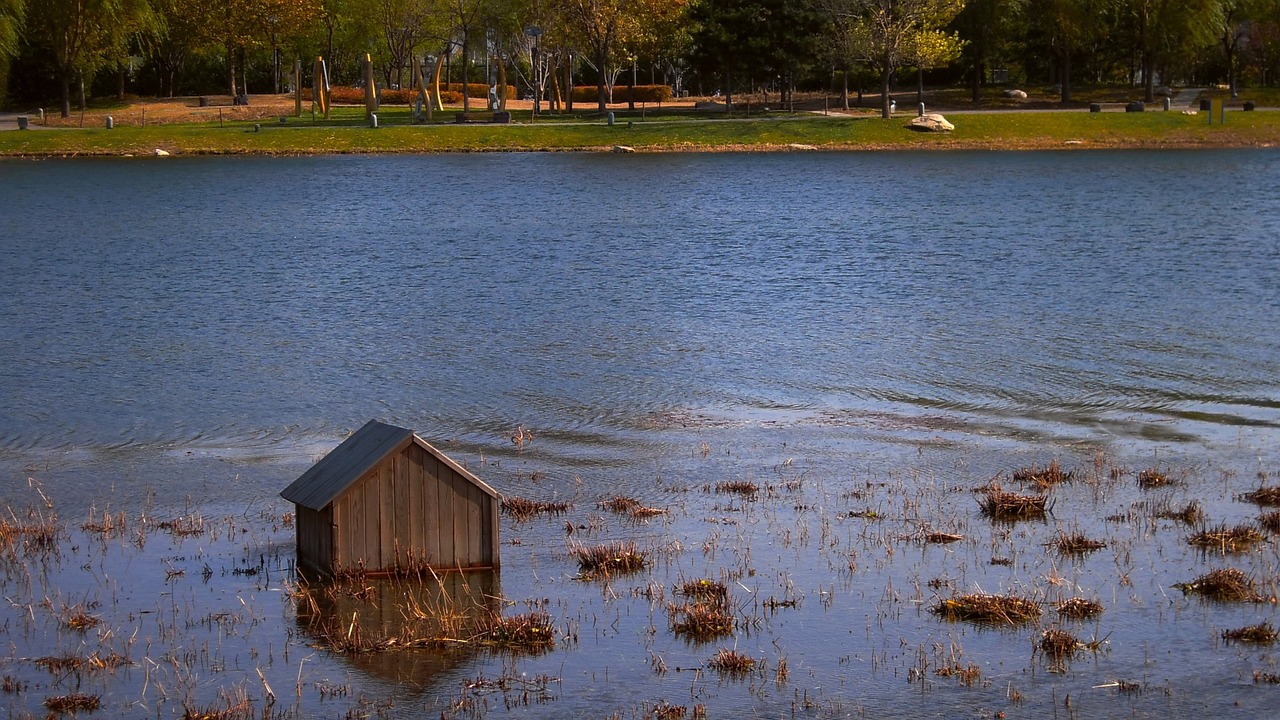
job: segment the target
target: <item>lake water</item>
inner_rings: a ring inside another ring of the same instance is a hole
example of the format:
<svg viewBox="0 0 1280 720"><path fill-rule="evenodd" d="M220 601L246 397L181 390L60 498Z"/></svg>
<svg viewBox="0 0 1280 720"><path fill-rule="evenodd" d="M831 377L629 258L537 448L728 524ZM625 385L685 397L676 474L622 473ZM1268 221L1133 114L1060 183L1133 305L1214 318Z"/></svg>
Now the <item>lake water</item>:
<svg viewBox="0 0 1280 720"><path fill-rule="evenodd" d="M1091 714L1182 715L1228 706L1269 707L1275 692L1248 679L1273 661L1215 640L1222 626L1275 615L1274 605L1214 610L1166 589L1200 569L1172 524L1117 528L1101 520L1148 498L1133 487L1133 473L1155 464L1183 478L1171 500L1199 500L1216 523L1252 520L1256 510L1232 497L1276 475L1280 434L1280 155L1275 151L690 155L531 154L395 157L124 159L0 163L0 500L22 503L36 483L73 519L102 506L129 511L277 506L276 492L370 417L413 428L508 494L574 501L573 524L607 518L599 538L638 538L665 558L659 572L605 590L573 580L560 518L504 526L503 594L514 600L548 596L556 618L577 628L579 643L519 663L520 673L556 675L555 699L529 709L494 700L486 713L642 715L661 699L730 713L964 717L1011 706L1014 685L1041 717L1067 693ZM1114 649L1063 670L1030 660L1032 633L962 632L921 610L939 587L1060 591L1059 576L1116 609L1083 634L1108 635ZM725 683L701 666L710 650L670 640L661 604L635 595L652 582L724 574L740 585L745 606L788 591L807 599L789 615L750 621L736 642L769 661L769 676ZM1008 532L982 521L968 490L1016 467L1058 459L1111 479L1061 491L1052 523ZM406 700L403 679L328 656L324 672L350 672L399 703L435 715L463 677L502 672L510 658L471 659ZM985 690L926 674L930 688L907 677L919 658L962 643L969 655L991 664ZM1110 539L1089 565L1046 560L1040 542L1073 527ZM709 491L719 480L747 480L800 488L760 509ZM643 526L614 520L594 503L621 492L672 512ZM964 533L961 550L891 549L925 523ZM1272 544L1233 563L1274 581L1277 555ZM871 508L898 514L906 526L855 527L846 513ZM1141 696L1092 688L1120 678L1144 684ZM1226 659L1229 668L1207 679L1191 669ZM790 681L774 682L778 658L790 658ZM1012 572L987 560L1001 554L1017 558ZM510 439L522 426L534 439L518 446Z"/></svg>

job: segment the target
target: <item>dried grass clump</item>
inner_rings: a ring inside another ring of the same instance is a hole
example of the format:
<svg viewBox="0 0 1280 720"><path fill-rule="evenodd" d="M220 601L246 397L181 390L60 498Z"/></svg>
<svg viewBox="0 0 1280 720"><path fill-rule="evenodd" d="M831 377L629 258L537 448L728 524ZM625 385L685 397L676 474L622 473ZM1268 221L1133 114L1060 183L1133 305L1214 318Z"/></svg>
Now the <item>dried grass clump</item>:
<svg viewBox="0 0 1280 720"><path fill-rule="evenodd" d="M220 701L203 709L185 705L181 720L253 720L254 716L252 705L245 690L240 687L228 693L219 690Z"/></svg>
<svg viewBox="0 0 1280 720"><path fill-rule="evenodd" d="M1255 671L1253 676L1255 684L1256 683L1280 684L1280 674L1262 671Z"/></svg>
<svg viewBox="0 0 1280 720"><path fill-rule="evenodd" d="M1106 547L1107 543L1089 538L1080 530L1069 534L1064 531L1060 531L1057 540L1050 544L1062 555L1082 554L1095 551Z"/></svg>
<svg viewBox="0 0 1280 720"><path fill-rule="evenodd" d="M758 493L760 488L757 484L747 481L728 481L717 483L714 488L716 494L736 494L749 499L755 498Z"/></svg>
<svg viewBox="0 0 1280 720"><path fill-rule="evenodd" d="M571 554L577 561L582 573L589 575L636 572L645 568L648 563L648 553L639 550L633 541L622 541L596 546L576 546L571 549Z"/></svg>
<svg viewBox="0 0 1280 720"><path fill-rule="evenodd" d="M1051 628L1043 631L1039 645L1040 650L1049 656L1058 659L1071 656L1085 647L1072 633L1055 628Z"/></svg>
<svg viewBox="0 0 1280 720"><path fill-rule="evenodd" d="M1043 517L1047 510L1047 495L1025 495L1002 490L998 485L991 485L981 491L982 495L979 500L980 507L985 514L995 519L1008 520L1027 519Z"/></svg>
<svg viewBox="0 0 1280 720"><path fill-rule="evenodd" d="M1258 602L1263 600L1256 590L1252 579L1239 569L1233 568L1216 569L1188 583L1179 583L1172 586L1188 594L1197 594L1218 602Z"/></svg>
<svg viewBox="0 0 1280 720"><path fill-rule="evenodd" d="M1104 611L1103 605L1099 602L1079 597L1074 597L1059 603L1056 609L1058 614L1063 617L1075 619L1083 619L1093 617Z"/></svg>
<svg viewBox="0 0 1280 720"><path fill-rule="evenodd" d="M1243 525L1232 527L1221 525L1216 528L1205 529L1188 537L1188 543L1192 545L1207 551L1211 550L1221 553L1233 553L1246 551L1264 539L1263 535L1255 529L1249 526Z"/></svg>
<svg viewBox="0 0 1280 720"><path fill-rule="evenodd" d="M598 506L620 515L625 515L635 519L641 519L667 513L666 509L645 506L637 499L625 496L616 496L611 499L599 502Z"/></svg>
<svg viewBox="0 0 1280 720"><path fill-rule="evenodd" d="M1261 526L1268 531L1274 534L1280 534L1280 511L1271 511L1260 516L1258 521Z"/></svg>
<svg viewBox="0 0 1280 720"><path fill-rule="evenodd" d="M55 517L46 518L31 510L25 520L18 519L10 507L8 519L0 518L0 552L8 553L21 548L26 554L43 554L57 551L58 533L58 523Z"/></svg>
<svg viewBox="0 0 1280 720"><path fill-rule="evenodd" d="M1046 488L1061 483L1074 481L1075 471L1063 471L1055 458L1047 467L1042 469L1035 465L1013 471L1013 481L1025 484L1032 484L1042 488Z"/></svg>
<svg viewBox="0 0 1280 720"><path fill-rule="evenodd" d="M489 644L503 648L537 652L552 648L555 643L555 628L549 614L541 610L511 616L495 617L490 627L483 633L482 640Z"/></svg>
<svg viewBox="0 0 1280 720"><path fill-rule="evenodd" d="M675 592L684 596L710 602L722 604L727 603L727 586L722 582L704 578L703 579L689 580L679 584L675 588Z"/></svg>
<svg viewBox="0 0 1280 720"><path fill-rule="evenodd" d="M923 538L926 543L935 544L948 544L963 540L964 536L960 534L947 533L939 531L929 531L924 533Z"/></svg>
<svg viewBox="0 0 1280 720"><path fill-rule="evenodd" d="M1228 641L1267 644L1273 643L1278 637L1277 630L1266 621L1254 625L1223 631L1222 638Z"/></svg>
<svg viewBox="0 0 1280 720"><path fill-rule="evenodd" d="M1197 525L1205 520L1206 515L1199 501L1191 500L1184 506L1180 508L1174 508L1165 503L1154 508L1153 513L1156 518L1176 520L1188 525Z"/></svg>
<svg viewBox="0 0 1280 720"><path fill-rule="evenodd" d="M940 677L946 677L957 676L966 687L971 687L976 684L981 677L981 670L976 664L971 663L966 666L961 666L957 664L950 666L944 666L937 669L934 673Z"/></svg>
<svg viewBox="0 0 1280 720"><path fill-rule="evenodd" d="M1143 489L1153 489L1168 486L1174 482L1166 473L1155 467L1142 470L1138 473L1137 480L1138 486Z"/></svg>
<svg viewBox="0 0 1280 720"><path fill-rule="evenodd" d="M1265 486L1240 496L1244 500L1262 506L1276 506L1280 505L1280 486Z"/></svg>
<svg viewBox="0 0 1280 720"><path fill-rule="evenodd" d="M952 621L965 621L989 624L1016 625L1030 622L1040 617L1041 609L1039 603L1030 599L1012 595L997 595L976 593L956 596L941 601L931 609L932 612Z"/></svg>
<svg viewBox="0 0 1280 720"><path fill-rule="evenodd" d="M540 501L519 497L508 497L504 496L501 501L500 507L503 513L517 521L525 521L539 514L557 515L566 513L572 506L569 502L555 501Z"/></svg>
<svg viewBox="0 0 1280 720"><path fill-rule="evenodd" d="M696 602L669 606L672 628L676 634L698 641L705 641L732 634L734 626L733 618L721 603L707 602Z"/></svg>
<svg viewBox="0 0 1280 720"><path fill-rule="evenodd" d="M675 705L662 701L653 708L652 713L655 720L683 720L687 714L688 710L684 705Z"/></svg>
<svg viewBox="0 0 1280 720"><path fill-rule="evenodd" d="M730 648L721 648L709 659L708 664L713 668L721 672L731 674L745 674L754 668L757 662L754 658Z"/></svg>
<svg viewBox="0 0 1280 720"><path fill-rule="evenodd" d="M185 537L202 535L205 531L204 518L197 515L188 515L158 523L156 527L167 532L174 537Z"/></svg>
<svg viewBox="0 0 1280 720"><path fill-rule="evenodd" d="M84 632L95 627L101 623L100 618L89 614L80 606L69 608L65 608L63 617L61 619L62 624L69 628L77 631Z"/></svg>
<svg viewBox="0 0 1280 720"><path fill-rule="evenodd" d="M64 713L91 712L98 710L101 705L100 698L95 695L81 693L69 694L71 695L52 696L45 699L44 706L53 713L64 714Z"/></svg>

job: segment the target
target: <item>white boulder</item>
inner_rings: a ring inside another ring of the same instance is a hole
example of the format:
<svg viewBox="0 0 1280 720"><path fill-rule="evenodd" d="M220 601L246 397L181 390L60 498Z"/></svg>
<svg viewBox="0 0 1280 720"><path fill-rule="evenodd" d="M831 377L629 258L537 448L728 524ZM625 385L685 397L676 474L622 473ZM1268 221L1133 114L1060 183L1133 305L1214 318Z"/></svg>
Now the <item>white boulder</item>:
<svg viewBox="0 0 1280 720"><path fill-rule="evenodd" d="M955 126L946 119L943 115L936 113L930 113L913 118L905 127L909 129L921 132L949 132L954 130Z"/></svg>

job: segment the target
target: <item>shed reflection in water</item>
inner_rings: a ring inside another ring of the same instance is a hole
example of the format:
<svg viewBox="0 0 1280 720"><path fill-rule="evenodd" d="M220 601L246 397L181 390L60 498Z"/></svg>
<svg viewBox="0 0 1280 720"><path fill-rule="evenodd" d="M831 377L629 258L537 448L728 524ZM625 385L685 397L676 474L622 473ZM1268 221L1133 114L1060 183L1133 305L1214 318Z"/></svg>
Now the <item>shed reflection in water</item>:
<svg viewBox="0 0 1280 720"><path fill-rule="evenodd" d="M434 573L428 569L422 573L382 577L353 575L337 579L313 579L301 583L297 598L297 622L316 645L348 655L354 666L391 682L421 686L429 683L435 675L452 669L473 656L483 645L483 640L502 612L499 575L492 571Z"/></svg>

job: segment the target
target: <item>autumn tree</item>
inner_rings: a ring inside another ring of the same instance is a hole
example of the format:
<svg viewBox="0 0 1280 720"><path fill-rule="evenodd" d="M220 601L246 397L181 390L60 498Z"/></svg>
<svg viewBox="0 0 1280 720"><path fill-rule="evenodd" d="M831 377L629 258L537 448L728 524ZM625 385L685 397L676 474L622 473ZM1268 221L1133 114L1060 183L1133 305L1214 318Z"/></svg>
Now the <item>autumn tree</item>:
<svg viewBox="0 0 1280 720"><path fill-rule="evenodd" d="M1158 69L1178 59L1188 58L1199 49L1214 41L1215 15L1218 11L1217 0L1116 0L1126 21L1129 44L1139 59L1146 102L1154 102L1154 82Z"/></svg>
<svg viewBox="0 0 1280 720"><path fill-rule="evenodd" d="M1280 7L1278 0L1219 0L1216 18L1218 41L1223 51L1226 64L1228 84L1232 97L1236 97L1241 51L1255 27L1260 26L1269 18L1274 16Z"/></svg>
<svg viewBox="0 0 1280 720"><path fill-rule="evenodd" d="M880 74L882 117L890 117L890 81L895 71L904 66L910 66L927 59L922 53L922 48L934 48L935 57L943 57L959 50L959 37L941 30L963 9L964 0L817 0L829 20L841 28L855 57L875 69Z"/></svg>
<svg viewBox="0 0 1280 720"><path fill-rule="evenodd" d="M0 57L10 57L17 54L25 15L25 0L0 0Z"/></svg>
<svg viewBox="0 0 1280 720"><path fill-rule="evenodd" d="M1015 28L1026 20L1024 13L1028 0L967 0L963 9L956 17L951 27L965 42L961 52L961 57L968 70L972 102L978 103L988 67L991 62L1000 59L1014 42L1017 35Z"/></svg>

